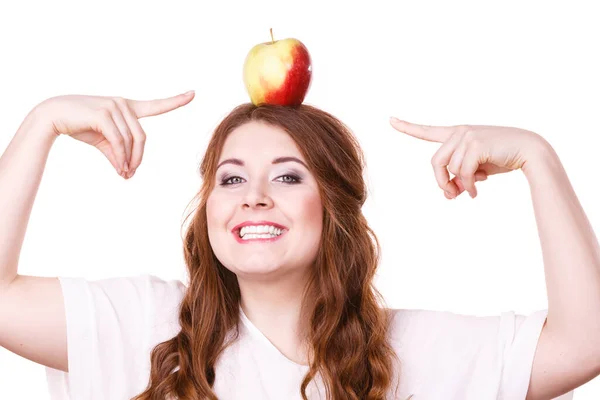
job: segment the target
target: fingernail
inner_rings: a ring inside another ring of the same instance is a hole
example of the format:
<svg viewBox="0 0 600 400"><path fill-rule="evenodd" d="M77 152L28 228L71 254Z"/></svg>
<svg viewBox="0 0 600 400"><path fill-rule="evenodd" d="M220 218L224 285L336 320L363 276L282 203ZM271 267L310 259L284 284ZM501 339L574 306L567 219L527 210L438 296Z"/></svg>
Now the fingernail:
<svg viewBox="0 0 600 400"><path fill-rule="evenodd" d="M394 117L390 117L390 122L393 123L397 123L401 121L398 118Z"/></svg>
<svg viewBox="0 0 600 400"><path fill-rule="evenodd" d="M196 92L193 90L191 90L189 91L185 93L184 92L184 96L188 96L193 94Z"/></svg>
<svg viewBox="0 0 600 400"><path fill-rule="evenodd" d="M124 166L123 169L126 173L127 172L129 171L129 167L127 162L124 162Z"/></svg>

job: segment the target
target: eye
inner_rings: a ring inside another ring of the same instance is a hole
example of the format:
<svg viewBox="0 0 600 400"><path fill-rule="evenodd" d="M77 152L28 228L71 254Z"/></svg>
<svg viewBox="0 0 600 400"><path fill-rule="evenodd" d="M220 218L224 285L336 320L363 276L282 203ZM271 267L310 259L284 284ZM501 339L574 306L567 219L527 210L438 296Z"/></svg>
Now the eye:
<svg viewBox="0 0 600 400"><path fill-rule="evenodd" d="M281 176L277 178L281 183L290 184L299 184L302 180L300 177L294 174L287 174ZM222 179L220 186L228 186L238 184L243 182L243 178L236 176L230 176Z"/></svg>
<svg viewBox="0 0 600 400"><path fill-rule="evenodd" d="M281 182L288 184L296 184L301 182L301 178L299 176L291 174L287 174L289 175L283 175L277 178L286 178L288 179L283 179Z"/></svg>
<svg viewBox="0 0 600 400"><path fill-rule="evenodd" d="M240 183L242 182L239 182L244 179L238 176L232 176L230 177L225 177L221 182L221 186L226 186L234 184ZM236 181L237 180L238 180L240 181Z"/></svg>

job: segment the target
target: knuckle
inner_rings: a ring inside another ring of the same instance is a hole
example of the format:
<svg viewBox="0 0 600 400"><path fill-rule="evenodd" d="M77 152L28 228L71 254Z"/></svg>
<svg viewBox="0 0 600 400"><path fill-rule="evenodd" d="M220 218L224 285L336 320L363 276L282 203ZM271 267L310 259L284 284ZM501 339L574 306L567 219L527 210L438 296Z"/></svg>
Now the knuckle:
<svg viewBox="0 0 600 400"><path fill-rule="evenodd" d="M112 116L110 110L106 108L102 108L99 113L101 118L106 121L111 121L112 123Z"/></svg>
<svg viewBox="0 0 600 400"><path fill-rule="evenodd" d="M468 129L464 131L463 136L463 140L464 140L468 143L472 143L475 138L475 134L474 130L470 129Z"/></svg>
<svg viewBox="0 0 600 400"><path fill-rule="evenodd" d="M120 97L113 97L113 103L117 106L121 107L125 107L127 104L126 100L122 97L118 96Z"/></svg>
<svg viewBox="0 0 600 400"><path fill-rule="evenodd" d="M469 125L461 124L462 125L457 125L455 128L455 132L460 134L464 134L471 129Z"/></svg>
<svg viewBox="0 0 600 400"><path fill-rule="evenodd" d="M456 176L459 176L460 174L460 172L458 168L454 165L449 165L448 168L449 172Z"/></svg>
<svg viewBox="0 0 600 400"><path fill-rule="evenodd" d="M114 100L114 99L111 98L106 101L105 107L111 114L117 111L118 110L118 106Z"/></svg>

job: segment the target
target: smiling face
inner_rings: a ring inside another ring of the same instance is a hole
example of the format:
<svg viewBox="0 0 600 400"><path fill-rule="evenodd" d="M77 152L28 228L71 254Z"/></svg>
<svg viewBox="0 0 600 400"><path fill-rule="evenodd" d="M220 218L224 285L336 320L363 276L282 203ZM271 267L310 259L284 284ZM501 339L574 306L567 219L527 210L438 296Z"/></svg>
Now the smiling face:
<svg viewBox="0 0 600 400"><path fill-rule="evenodd" d="M305 273L315 259L321 238L323 212L317 181L307 167L307 163L292 138L281 128L257 121L253 121L235 128L226 139L217 166L214 187L207 200L206 208L209 240L216 256L222 264L240 278L265 277L275 277L292 273ZM240 237L240 225L249 225L241 231L246 237Z"/></svg>

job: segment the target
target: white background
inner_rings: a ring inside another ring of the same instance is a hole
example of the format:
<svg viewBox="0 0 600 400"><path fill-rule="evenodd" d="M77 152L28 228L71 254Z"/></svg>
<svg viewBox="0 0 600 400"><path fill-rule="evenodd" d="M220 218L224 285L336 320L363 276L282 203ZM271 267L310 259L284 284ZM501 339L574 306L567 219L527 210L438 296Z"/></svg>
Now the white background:
<svg viewBox="0 0 600 400"><path fill-rule="evenodd" d="M117 95L137 99L165 97L195 88L197 97L190 105L168 114L140 120L148 136L143 162L132 180L122 180L102 154L94 148L64 136L55 141L38 194L20 258L20 274L49 276L82 276L90 279L151 273L166 279L185 277L180 229L187 205L201 185L197 168L212 130L233 107L249 100L242 82L242 63L251 46L269 40L269 28L273 27L276 40L294 36L304 42L313 57L313 82L305 101L332 113L352 127L366 152L370 197L363 209L382 242L383 256L378 285L391 307L443 310L475 315L495 315L511 309L523 315L547 307L542 259L527 181L520 170L478 183L479 196L447 200L436 184L429 160L439 146L394 132L387 122L391 115L421 124L483 124L516 126L540 133L556 148L593 226L600 226L600 197L596 168L600 129L597 118L600 107L599 51L600 25L591 3L563 2L562 7L544 2L403 2L375 3L360 7L325 1L180 2L103 2L1 2L0 12L0 148L3 152L25 115L40 101L59 94ZM47 399L44 368L0 349L0 399ZM594 380L575 391L576 400L599 398L600 379Z"/></svg>

